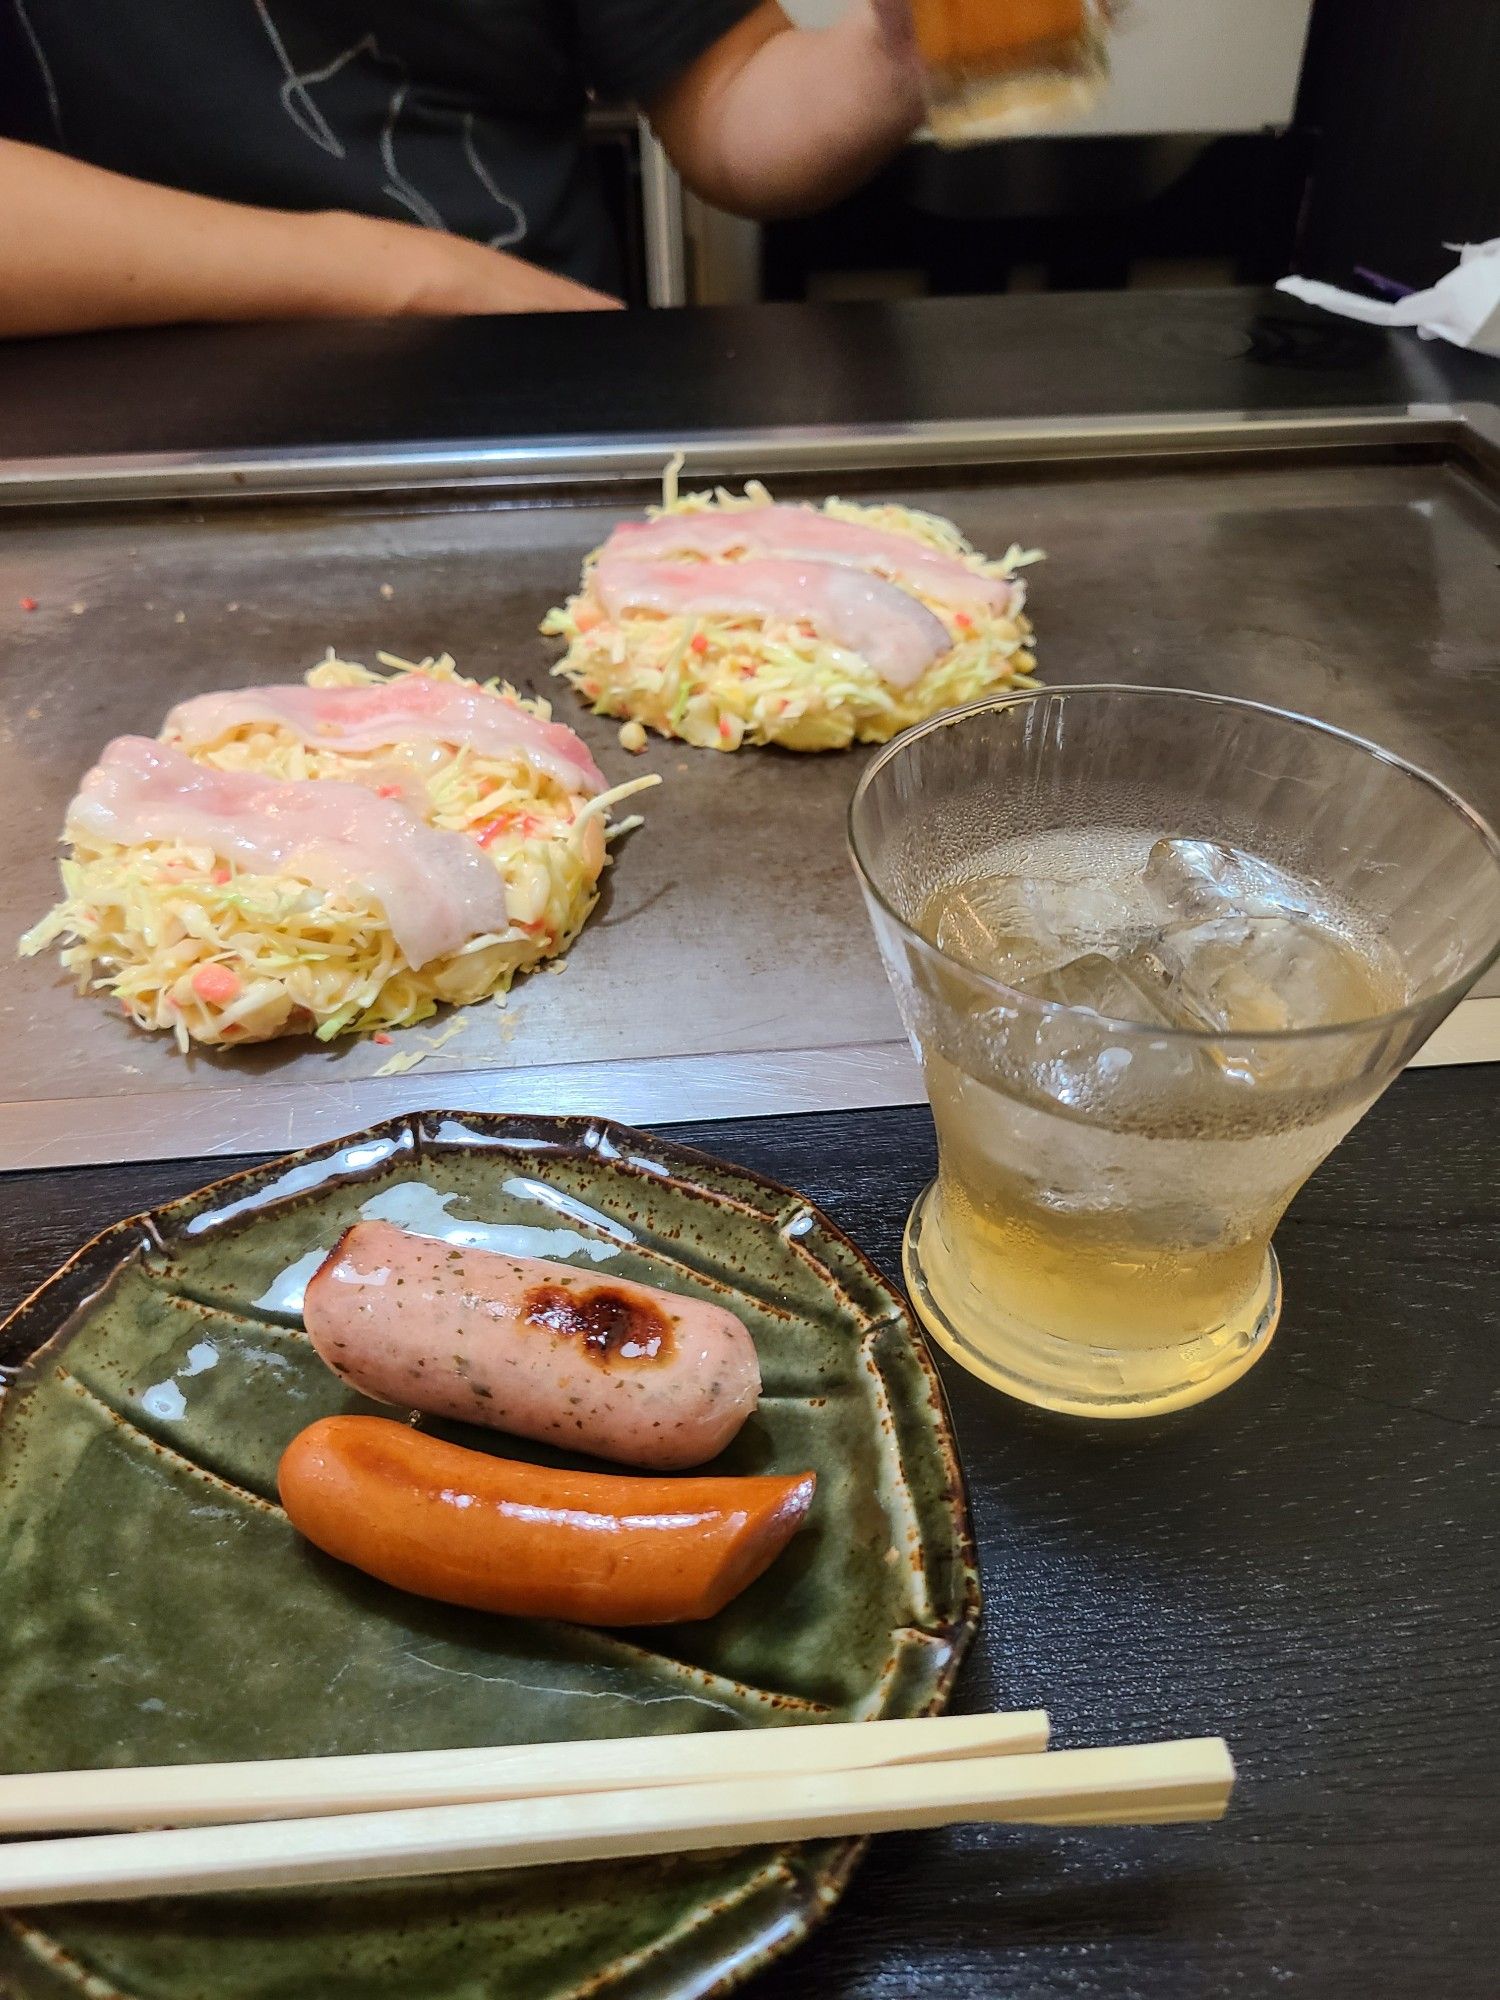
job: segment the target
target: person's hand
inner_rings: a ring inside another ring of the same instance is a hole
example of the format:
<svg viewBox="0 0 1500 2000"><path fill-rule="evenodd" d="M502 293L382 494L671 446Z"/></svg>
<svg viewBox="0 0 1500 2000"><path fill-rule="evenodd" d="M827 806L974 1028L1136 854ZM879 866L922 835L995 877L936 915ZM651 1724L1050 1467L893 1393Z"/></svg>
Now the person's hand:
<svg viewBox="0 0 1500 2000"><path fill-rule="evenodd" d="M876 31L887 52L900 68L919 82L923 71L910 0L869 0L869 9Z"/></svg>
<svg viewBox="0 0 1500 2000"><path fill-rule="evenodd" d="M0 138L0 301L0 337L94 331L105 327L176 323L608 310L621 302L484 246L418 226L348 213L282 211L220 201L122 176L52 151Z"/></svg>
<svg viewBox="0 0 1500 2000"><path fill-rule="evenodd" d="M329 256L329 288L347 303L349 283L357 283L365 311L380 316L439 316L611 310L620 308L622 301L468 239L415 225L337 212L304 218L316 228Z"/></svg>

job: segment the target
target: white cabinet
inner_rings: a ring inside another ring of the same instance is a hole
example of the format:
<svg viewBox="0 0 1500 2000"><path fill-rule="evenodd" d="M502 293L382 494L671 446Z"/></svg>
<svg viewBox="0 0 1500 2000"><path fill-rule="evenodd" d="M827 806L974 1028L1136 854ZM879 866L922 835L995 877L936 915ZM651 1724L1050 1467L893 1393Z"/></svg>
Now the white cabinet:
<svg viewBox="0 0 1500 2000"><path fill-rule="evenodd" d="M1105 96L1091 114L1057 131L1092 136L1242 133L1288 124L1293 113L1312 0L1132 0L1114 40L1111 78Z"/></svg>

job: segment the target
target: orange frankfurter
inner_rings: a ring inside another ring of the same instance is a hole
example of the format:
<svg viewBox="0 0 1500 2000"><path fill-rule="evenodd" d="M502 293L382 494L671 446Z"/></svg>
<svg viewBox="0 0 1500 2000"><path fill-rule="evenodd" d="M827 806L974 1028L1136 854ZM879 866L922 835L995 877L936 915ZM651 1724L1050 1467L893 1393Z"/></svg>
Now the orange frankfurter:
<svg viewBox="0 0 1500 2000"><path fill-rule="evenodd" d="M767 1569L802 1524L813 1499L816 1475L689 1478L635 1477L548 1468L468 1450L385 1419L344 1416L320 1420L296 1436L281 1458L277 1477L282 1503L294 1527L324 1552L401 1589L446 1602L497 1613L560 1619L605 1626L680 1622L711 1617Z"/></svg>

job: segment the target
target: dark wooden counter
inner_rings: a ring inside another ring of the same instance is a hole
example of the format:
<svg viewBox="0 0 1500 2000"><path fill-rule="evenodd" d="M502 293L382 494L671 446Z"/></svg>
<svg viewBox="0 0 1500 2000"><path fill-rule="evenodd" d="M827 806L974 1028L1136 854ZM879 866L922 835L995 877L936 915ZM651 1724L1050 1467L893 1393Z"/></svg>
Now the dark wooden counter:
<svg viewBox="0 0 1500 2000"><path fill-rule="evenodd" d="M1491 2000L1496 1991L1496 1656L1500 1646L1500 1264L1499 1069L1408 1073L1301 1195L1279 1237L1289 1305L1267 1358L1219 1400L1169 1419L1115 1426L1049 1419L1006 1401L945 1364L971 1495L984 1578L985 1626L961 1683L960 1706L1049 1706L1060 1745L1223 1731L1243 1773L1232 1817L1218 1828L1045 1835L976 1828L879 1841L842 1906L812 1942L753 1986L757 2000L1192 2000L1289 1992L1329 2000ZM904 1213L933 1166L929 1115L911 1109L679 1128L676 1136L806 1190L894 1276ZM223 1166L179 1162L0 1178L7 1305L105 1221L217 1177Z"/></svg>
<svg viewBox="0 0 1500 2000"><path fill-rule="evenodd" d="M821 307L775 305L688 312L158 330L0 344L0 459L56 455L643 434L681 438L719 428L1240 410L1270 412L1500 397L1500 361L1341 321L1272 292L1229 290L1176 293L1064 294Z"/></svg>

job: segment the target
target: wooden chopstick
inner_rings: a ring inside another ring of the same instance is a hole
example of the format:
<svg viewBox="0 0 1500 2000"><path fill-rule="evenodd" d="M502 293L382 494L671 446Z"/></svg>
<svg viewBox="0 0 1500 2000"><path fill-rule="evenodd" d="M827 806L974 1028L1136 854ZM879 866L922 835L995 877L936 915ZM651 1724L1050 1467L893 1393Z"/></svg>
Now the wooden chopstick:
<svg viewBox="0 0 1500 2000"><path fill-rule="evenodd" d="M201 1825L533 1797L897 1764L906 1762L1042 1751L1048 1743L1048 1719L1044 1710L653 1737L210 1764L0 1775L0 1836L31 1832Z"/></svg>
<svg viewBox="0 0 1500 2000"><path fill-rule="evenodd" d="M945 1761L454 1806L251 1824L33 1841L0 1847L0 1906L26 1906L447 1874L491 1868L600 1860L979 1821L1077 1825L1216 1819L1226 1806L1235 1773L1220 1738L1173 1743Z"/></svg>

